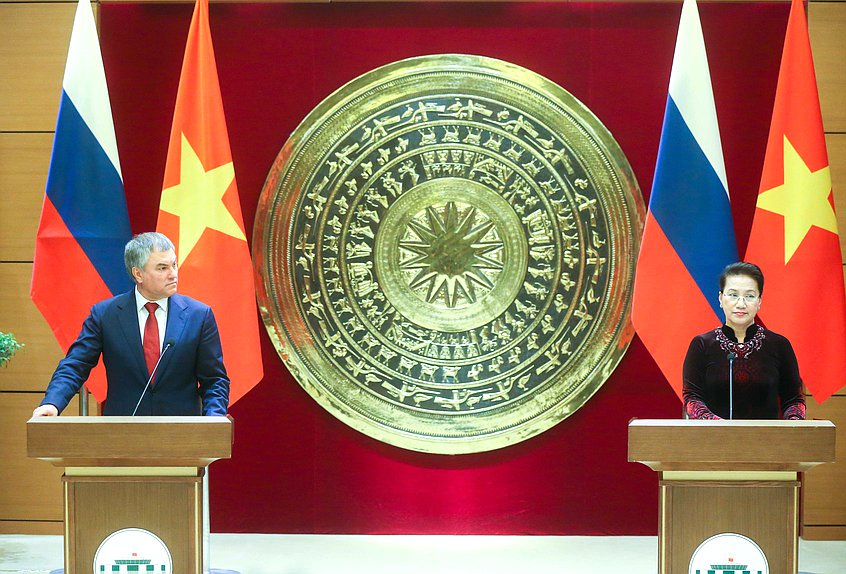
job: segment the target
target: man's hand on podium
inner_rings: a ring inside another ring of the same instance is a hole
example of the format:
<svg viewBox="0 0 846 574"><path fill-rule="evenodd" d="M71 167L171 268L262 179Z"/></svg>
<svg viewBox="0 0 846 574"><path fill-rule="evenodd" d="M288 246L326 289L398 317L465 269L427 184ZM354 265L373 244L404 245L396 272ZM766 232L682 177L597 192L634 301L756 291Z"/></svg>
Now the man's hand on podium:
<svg viewBox="0 0 846 574"><path fill-rule="evenodd" d="M50 404L45 404L38 407L33 411L32 415L33 417L52 416L58 416L58 409L54 405Z"/></svg>

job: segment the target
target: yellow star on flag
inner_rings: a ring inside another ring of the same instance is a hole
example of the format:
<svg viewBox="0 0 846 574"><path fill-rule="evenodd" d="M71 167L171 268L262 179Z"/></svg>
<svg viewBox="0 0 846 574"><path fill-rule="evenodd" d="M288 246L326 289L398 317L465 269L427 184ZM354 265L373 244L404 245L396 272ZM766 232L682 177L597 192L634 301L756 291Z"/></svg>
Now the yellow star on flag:
<svg viewBox="0 0 846 574"><path fill-rule="evenodd" d="M813 225L836 234L837 230L836 215L828 199L831 191L830 170L828 166L812 173L805 162L785 136L784 141L784 183L759 194L756 207L784 216L785 252L785 264L787 264Z"/></svg>
<svg viewBox="0 0 846 574"><path fill-rule="evenodd" d="M222 201L223 196L234 179L234 170L232 161L207 171L183 132L181 139L180 183L162 191L160 210L179 217L179 236L178 255L180 264L184 261L196 245L205 229L209 228L245 241L245 235L238 224Z"/></svg>

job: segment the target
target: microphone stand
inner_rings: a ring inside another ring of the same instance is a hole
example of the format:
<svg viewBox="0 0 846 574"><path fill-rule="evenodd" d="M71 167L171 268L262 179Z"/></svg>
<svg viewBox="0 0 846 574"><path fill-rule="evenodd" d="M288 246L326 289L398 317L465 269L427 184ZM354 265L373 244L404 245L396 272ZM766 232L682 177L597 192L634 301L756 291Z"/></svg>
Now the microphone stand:
<svg viewBox="0 0 846 574"><path fill-rule="evenodd" d="M729 420L733 420L733 362L737 356L734 352L730 352L727 356L729 363Z"/></svg>
<svg viewBox="0 0 846 574"><path fill-rule="evenodd" d="M140 405L146 392L150 386L157 370L166 352L169 348L173 346L173 341L168 340L165 345L144 388L140 397L135 407L131 416L135 416Z"/></svg>

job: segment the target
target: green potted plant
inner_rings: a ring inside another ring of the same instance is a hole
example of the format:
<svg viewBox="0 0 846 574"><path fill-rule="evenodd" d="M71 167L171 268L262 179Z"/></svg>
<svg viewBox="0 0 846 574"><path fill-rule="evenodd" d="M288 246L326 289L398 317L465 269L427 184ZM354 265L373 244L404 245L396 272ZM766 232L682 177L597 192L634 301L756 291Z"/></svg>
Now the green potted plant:
<svg viewBox="0 0 846 574"><path fill-rule="evenodd" d="M0 367L5 366L11 359L18 350L24 346L17 342L13 334L0 332Z"/></svg>

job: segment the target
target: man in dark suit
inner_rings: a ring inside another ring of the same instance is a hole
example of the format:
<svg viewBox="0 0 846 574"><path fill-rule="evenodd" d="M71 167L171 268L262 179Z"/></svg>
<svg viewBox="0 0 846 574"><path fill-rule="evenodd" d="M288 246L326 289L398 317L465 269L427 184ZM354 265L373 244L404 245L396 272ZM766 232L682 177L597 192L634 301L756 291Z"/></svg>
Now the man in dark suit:
<svg viewBox="0 0 846 574"><path fill-rule="evenodd" d="M63 410L88 377L102 354L108 381L107 396L103 406L103 415L131 415L137 407L137 415L225 415L228 407L229 381L224 364L217 325L213 313L207 305L176 293L178 276L177 261L173 244L166 236L158 233L144 233L134 237L126 246L124 255L126 268L136 284L132 291L97 303L84 323L80 334L54 372L42 403L33 411L33 416L56 416ZM152 372L154 376L148 391L143 391Z"/></svg>

